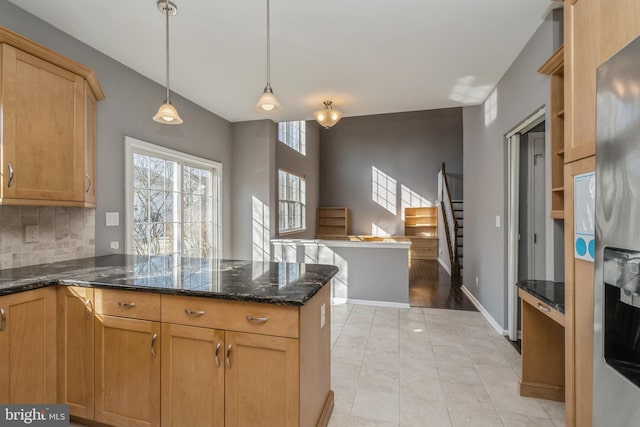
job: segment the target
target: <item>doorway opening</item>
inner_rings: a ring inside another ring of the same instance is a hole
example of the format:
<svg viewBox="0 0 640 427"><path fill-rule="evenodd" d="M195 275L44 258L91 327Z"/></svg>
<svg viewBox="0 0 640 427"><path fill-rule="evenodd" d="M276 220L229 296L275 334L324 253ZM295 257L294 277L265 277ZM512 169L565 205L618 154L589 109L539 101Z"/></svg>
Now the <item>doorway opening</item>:
<svg viewBox="0 0 640 427"><path fill-rule="evenodd" d="M507 241L507 294L508 336L511 341L517 341L520 321L516 283L520 280L529 279L545 280L546 274L546 178L545 108L543 107L521 123L506 135L508 164L507 221L508 228Z"/></svg>

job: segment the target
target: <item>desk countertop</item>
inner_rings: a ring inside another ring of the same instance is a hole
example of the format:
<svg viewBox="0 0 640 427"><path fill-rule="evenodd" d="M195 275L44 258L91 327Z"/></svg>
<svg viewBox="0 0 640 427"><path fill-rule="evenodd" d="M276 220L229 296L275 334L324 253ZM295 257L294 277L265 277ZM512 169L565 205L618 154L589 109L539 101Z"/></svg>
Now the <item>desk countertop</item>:
<svg viewBox="0 0 640 427"><path fill-rule="evenodd" d="M564 314L564 282L558 282L539 280L523 280L516 283L517 286L547 304L555 308L559 311Z"/></svg>

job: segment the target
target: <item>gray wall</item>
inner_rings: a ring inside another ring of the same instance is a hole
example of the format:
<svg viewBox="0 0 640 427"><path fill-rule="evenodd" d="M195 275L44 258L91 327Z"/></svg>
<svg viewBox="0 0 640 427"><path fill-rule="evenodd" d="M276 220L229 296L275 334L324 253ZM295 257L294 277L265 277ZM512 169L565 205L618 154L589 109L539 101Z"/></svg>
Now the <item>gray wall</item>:
<svg viewBox="0 0 640 427"><path fill-rule="evenodd" d="M315 237L317 210L319 198L320 166L319 158L320 154L319 132L320 126L314 121L306 121L306 155L303 155L284 144L276 141L276 186L278 169L283 169L305 178L306 190L306 228L304 231L282 234L288 238L305 239ZM276 217L273 223L276 235L279 235L278 230L279 218ZM276 205L276 213L279 212ZM276 194L276 204L278 195Z"/></svg>
<svg viewBox="0 0 640 427"><path fill-rule="evenodd" d="M124 137L128 136L204 158L221 162L223 166L223 252L228 255L230 248L230 223L231 217L230 202L231 127L230 123L177 95L171 97L185 123L179 126L169 126L155 123L151 119L164 99L164 88L127 67L17 7L5 0L0 0L0 25L44 45L94 69L107 98L98 104L97 131L97 159L96 255L115 252L108 248L111 241L120 241L120 253L124 250L125 223L124 162ZM105 212L120 212L120 227L105 227Z"/></svg>
<svg viewBox="0 0 640 427"><path fill-rule="evenodd" d="M446 163L450 187L454 200L462 197L462 128L462 108L445 109L344 118L333 128L320 131L320 206L348 206L351 221L350 234L372 234L372 222L393 235L404 235L401 205L401 189L403 185L434 205L437 199L437 173L442 162ZM396 214L392 213L372 201L372 166L377 168L397 181Z"/></svg>
<svg viewBox="0 0 640 427"><path fill-rule="evenodd" d="M234 216L232 223L232 258L241 259L270 260L270 239L275 237L277 223L274 222L277 202L275 159L275 142L277 127L271 120L258 120L260 121L237 122L232 124L233 161L231 166L232 172L232 209Z"/></svg>
<svg viewBox="0 0 640 427"><path fill-rule="evenodd" d="M557 47L560 23L551 18L559 14L553 13L544 21L499 82L496 89L497 115L491 120L485 121L485 117L490 117L488 104L464 108L463 114L464 130L464 205L465 213L464 236L464 284L498 323L505 327L507 323L506 253L507 237L505 218L507 213L506 194L507 172L505 135L540 107L549 103L549 78L536 70L550 57ZM548 219L547 230L547 266L553 266L556 235L560 230ZM547 107L546 128L546 152L549 153L549 112ZM546 183L547 213L549 209L550 182ZM500 228L495 228L495 218L498 214L503 221ZM552 279L556 276L553 268L547 268L547 276ZM546 156L546 169L550 170L548 160L550 156ZM475 277L479 278L479 288L475 284Z"/></svg>

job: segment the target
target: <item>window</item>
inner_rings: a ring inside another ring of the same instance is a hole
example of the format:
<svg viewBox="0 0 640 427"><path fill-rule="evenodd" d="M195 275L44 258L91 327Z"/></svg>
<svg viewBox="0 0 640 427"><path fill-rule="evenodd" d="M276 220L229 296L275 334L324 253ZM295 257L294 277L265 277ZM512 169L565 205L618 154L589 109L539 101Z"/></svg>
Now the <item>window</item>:
<svg viewBox="0 0 640 427"><path fill-rule="evenodd" d="M288 122L282 122L278 123L278 140L288 146L297 151L303 155L306 155L306 138L305 134L306 126L306 121L292 121Z"/></svg>
<svg viewBox="0 0 640 427"><path fill-rule="evenodd" d="M296 231L305 229L305 209L306 191L304 178L279 169L279 231L282 232Z"/></svg>
<svg viewBox="0 0 640 427"><path fill-rule="evenodd" d="M178 255L197 258L221 258L220 229L220 186L221 164L153 145L127 137L125 140L127 157L126 185L127 201L126 221L127 225L127 253L145 256L162 255Z"/></svg>

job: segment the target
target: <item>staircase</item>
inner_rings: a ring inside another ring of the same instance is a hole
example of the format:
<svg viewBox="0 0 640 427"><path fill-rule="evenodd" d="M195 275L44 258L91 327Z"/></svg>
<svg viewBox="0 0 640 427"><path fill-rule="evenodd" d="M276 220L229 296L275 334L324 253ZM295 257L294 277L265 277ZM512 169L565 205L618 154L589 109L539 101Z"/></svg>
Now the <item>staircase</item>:
<svg viewBox="0 0 640 427"><path fill-rule="evenodd" d="M455 253L458 258L458 262L460 270L459 274L460 276L460 283L462 283L463 273L463 234L464 230L463 225L463 200L452 200L453 210L455 222L457 226L456 229L456 236L455 241L456 249Z"/></svg>

